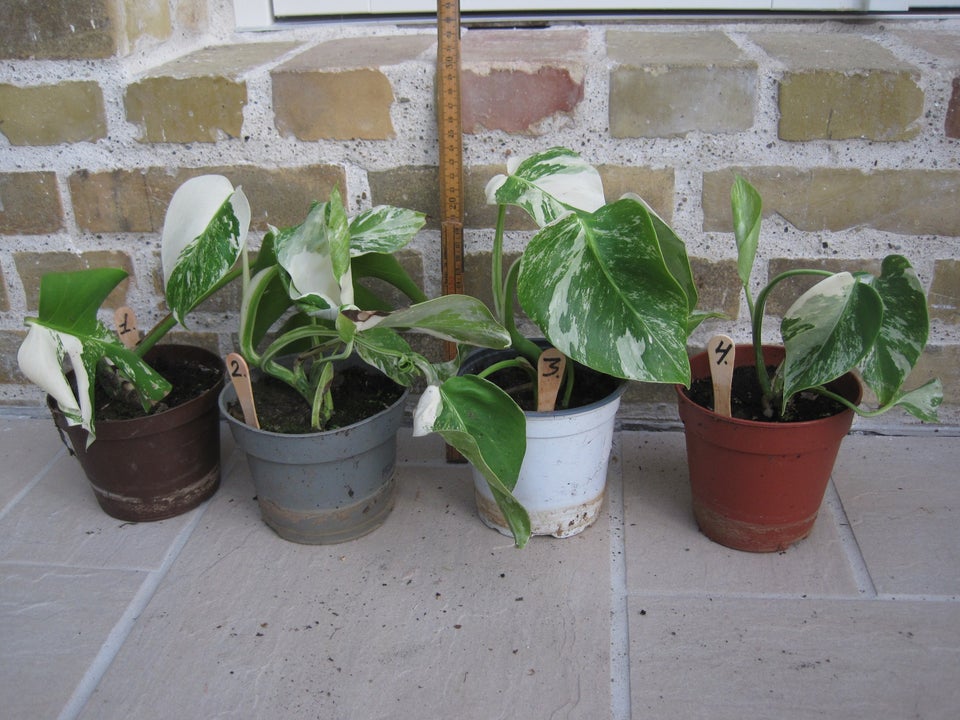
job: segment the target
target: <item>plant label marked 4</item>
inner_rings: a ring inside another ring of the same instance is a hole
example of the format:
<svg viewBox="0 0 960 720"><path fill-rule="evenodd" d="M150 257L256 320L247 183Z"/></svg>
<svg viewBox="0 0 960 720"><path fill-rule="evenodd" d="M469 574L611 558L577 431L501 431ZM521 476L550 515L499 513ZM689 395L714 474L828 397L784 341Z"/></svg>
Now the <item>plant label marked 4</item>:
<svg viewBox="0 0 960 720"><path fill-rule="evenodd" d="M714 412L725 417L731 417L731 386L733 377L735 354L735 347L731 338L723 334L717 334L710 339L707 348L710 365L714 398Z"/></svg>
<svg viewBox="0 0 960 720"><path fill-rule="evenodd" d="M538 360L538 403L537 408L539 412L549 412L555 409L556 400L560 385L564 376L566 358L558 349L550 347L542 352Z"/></svg>
<svg viewBox="0 0 960 720"><path fill-rule="evenodd" d="M226 364L242 410L246 424L259 430L260 426L256 411L248 366L243 357L237 353L230 353L225 357Z"/></svg>
<svg viewBox="0 0 960 720"><path fill-rule="evenodd" d="M140 340L140 335L135 314L133 310L125 305L117 308L114 314L114 323L119 337L124 346L129 349L135 348Z"/></svg>

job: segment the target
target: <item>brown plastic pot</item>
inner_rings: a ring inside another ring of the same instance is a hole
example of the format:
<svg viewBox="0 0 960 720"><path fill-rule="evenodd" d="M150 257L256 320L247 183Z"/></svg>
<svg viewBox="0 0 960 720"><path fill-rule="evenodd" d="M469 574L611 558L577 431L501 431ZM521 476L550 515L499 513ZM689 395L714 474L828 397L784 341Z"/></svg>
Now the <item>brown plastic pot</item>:
<svg viewBox="0 0 960 720"><path fill-rule="evenodd" d="M178 358L201 363L222 373L218 382L199 396L165 412L134 419L96 422L96 439L87 447L87 431L78 425L70 426L52 398L48 397L47 402L61 435L65 434L91 485L100 507L109 515L121 520L138 522L161 520L179 515L192 509L214 494L220 483L220 433L217 400L224 383L224 368L222 360L211 352L198 347L179 345L162 345L152 348L144 358L160 373Z"/></svg>
<svg viewBox="0 0 960 720"><path fill-rule="evenodd" d="M811 421L787 423L767 423L725 417L695 403L688 397L684 388L677 385L679 414L685 426L687 454L694 514L700 530L713 541L735 549L754 552L779 551L806 537L813 528L840 445L851 426L854 413L849 408L831 417ZM829 385L830 389L856 404L861 398L862 388L857 378L850 372ZM709 361L706 352L691 358L692 379L710 378ZM735 366L753 365L753 345L737 345ZM779 346L763 346L764 359L769 366L783 361L784 349Z"/></svg>

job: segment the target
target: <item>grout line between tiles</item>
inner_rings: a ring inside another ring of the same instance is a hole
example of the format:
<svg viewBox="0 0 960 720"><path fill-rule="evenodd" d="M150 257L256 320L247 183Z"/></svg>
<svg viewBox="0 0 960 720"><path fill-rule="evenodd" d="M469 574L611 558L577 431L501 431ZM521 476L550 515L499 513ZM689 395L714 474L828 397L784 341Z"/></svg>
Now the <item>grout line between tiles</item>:
<svg viewBox="0 0 960 720"><path fill-rule="evenodd" d="M610 544L611 603L610 642L611 704L611 720L631 720L630 657L628 610L627 604L628 592L626 577L626 556L625 535L623 457L620 444L620 435L616 434L613 455L617 460L619 482L613 483L614 492L608 492L610 526L609 530Z"/></svg>
<svg viewBox="0 0 960 720"><path fill-rule="evenodd" d="M878 594L858 542L835 485L831 477L826 490L826 502L830 506L841 542L861 596L874 599Z"/></svg>
<svg viewBox="0 0 960 720"><path fill-rule="evenodd" d="M58 716L58 720L72 720L80 714L126 641L140 616L152 599L160 585L197 527L210 504L208 501L185 527L179 532L158 569L149 573L118 621L111 630L96 656Z"/></svg>
<svg viewBox="0 0 960 720"><path fill-rule="evenodd" d="M0 519L4 518L17 504L26 495L36 486L67 451L65 447L60 447L50 460L39 470L29 482L16 493L0 511Z"/></svg>

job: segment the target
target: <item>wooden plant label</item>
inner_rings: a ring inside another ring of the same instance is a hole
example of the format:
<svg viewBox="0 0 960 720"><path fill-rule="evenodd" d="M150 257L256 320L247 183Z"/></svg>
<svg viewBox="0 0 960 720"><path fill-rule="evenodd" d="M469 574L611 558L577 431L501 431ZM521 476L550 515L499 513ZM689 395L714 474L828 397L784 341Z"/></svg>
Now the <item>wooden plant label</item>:
<svg viewBox="0 0 960 720"><path fill-rule="evenodd" d="M126 306L122 306L117 308L114 314L114 323L118 334L121 341L126 348L131 349L135 348L140 340L140 336L138 327L136 317L132 309Z"/></svg>
<svg viewBox="0 0 960 720"><path fill-rule="evenodd" d="M239 400L246 424L258 429L260 426L256 411L248 366L243 357L237 353L229 353L225 359L229 374Z"/></svg>
<svg viewBox="0 0 960 720"><path fill-rule="evenodd" d="M550 347L543 351L538 360L538 404L537 411L542 412L549 412L555 409L557 395L564 375L566 357L558 349Z"/></svg>
<svg viewBox="0 0 960 720"><path fill-rule="evenodd" d="M731 417L731 388L733 376L735 355L735 346L730 337L722 334L717 334L710 339L707 347L714 395L714 412L722 416Z"/></svg>

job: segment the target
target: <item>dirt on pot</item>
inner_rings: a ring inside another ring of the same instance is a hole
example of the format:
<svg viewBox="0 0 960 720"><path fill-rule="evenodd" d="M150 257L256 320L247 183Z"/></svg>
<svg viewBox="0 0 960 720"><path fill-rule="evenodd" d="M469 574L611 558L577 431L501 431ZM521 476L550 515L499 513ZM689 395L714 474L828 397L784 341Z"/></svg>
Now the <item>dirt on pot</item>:
<svg viewBox="0 0 960 720"><path fill-rule="evenodd" d="M741 366L734 369L731 391L731 410L734 418L762 422L798 422L814 420L832 416L842 412L844 406L834 400L813 392L800 392L793 396L782 416L774 410L773 416L767 416L762 400L762 392L758 381L755 366ZM690 389L683 392L695 403L712 410L714 407L712 382L710 378L701 378L692 382ZM772 376L777 368L768 365L767 372Z"/></svg>
<svg viewBox="0 0 960 720"><path fill-rule="evenodd" d="M403 393L403 388L381 374L374 374L356 366L337 370L331 387L334 411L330 421L324 429L331 430L357 423L382 411L394 404ZM283 434L300 434L316 432L310 421L311 408L304 398L288 385L271 377L254 380L253 389L258 419L262 429ZM242 422L244 418L238 402L229 403L227 410L233 417Z"/></svg>

